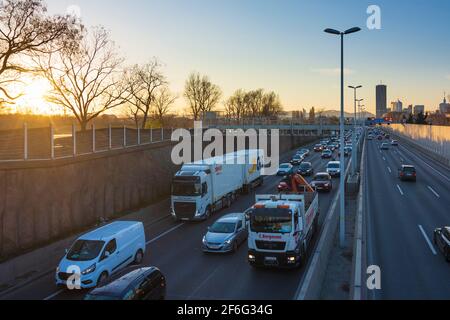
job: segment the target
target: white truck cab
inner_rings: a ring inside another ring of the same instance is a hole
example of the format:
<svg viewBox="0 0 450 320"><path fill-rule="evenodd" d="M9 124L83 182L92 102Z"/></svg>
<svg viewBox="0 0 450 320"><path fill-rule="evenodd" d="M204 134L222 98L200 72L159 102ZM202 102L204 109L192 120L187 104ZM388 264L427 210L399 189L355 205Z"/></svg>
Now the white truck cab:
<svg viewBox="0 0 450 320"><path fill-rule="evenodd" d="M264 154L262 150L246 150L189 164L185 164L175 176L172 183L171 212L172 216L178 220L191 221L200 221L208 219L213 213L222 209L230 207L237 198L238 194L247 192L263 183L263 178L261 174Z"/></svg>
<svg viewBox="0 0 450 320"><path fill-rule="evenodd" d="M250 265L255 266L280 267L300 267L306 261L308 249L314 234L318 228L319 211L318 194L313 192L309 193L290 195L281 194L277 195L260 195L256 197L256 204L246 212L249 222L249 238L248 242L249 250L248 258Z"/></svg>

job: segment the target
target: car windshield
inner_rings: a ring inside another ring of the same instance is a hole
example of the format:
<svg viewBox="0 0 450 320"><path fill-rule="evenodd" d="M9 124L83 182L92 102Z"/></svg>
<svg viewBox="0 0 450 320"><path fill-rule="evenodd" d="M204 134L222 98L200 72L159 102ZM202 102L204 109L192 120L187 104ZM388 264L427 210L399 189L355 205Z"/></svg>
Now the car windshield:
<svg viewBox="0 0 450 320"><path fill-rule="evenodd" d="M404 170L406 172L416 172L415 168L411 167L404 167L403 171Z"/></svg>
<svg viewBox="0 0 450 320"><path fill-rule="evenodd" d="M97 241L81 240L77 240L70 250L67 255L67 259L71 261L89 261L93 260L98 257L105 243L104 241Z"/></svg>
<svg viewBox="0 0 450 320"><path fill-rule="evenodd" d="M307 170L311 168L311 164L309 163L303 163L302 165L301 163L300 169L305 170Z"/></svg>
<svg viewBox="0 0 450 320"><path fill-rule="evenodd" d="M251 231L259 233L292 233L292 214L289 209L267 208L261 208L252 210L251 215Z"/></svg>
<svg viewBox="0 0 450 320"><path fill-rule="evenodd" d="M313 179L316 181L329 181L329 179L327 175L318 175Z"/></svg>
<svg viewBox="0 0 450 320"><path fill-rule="evenodd" d="M172 190L172 195L177 196L197 196L201 195L201 186L202 185L191 182L180 182L176 181L173 183Z"/></svg>
<svg viewBox="0 0 450 320"><path fill-rule="evenodd" d="M328 167L329 168L333 169L337 169L340 168L340 164L336 163L331 163L333 164L329 164Z"/></svg>
<svg viewBox="0 0 450 320"><path fill-rule="evenodd" d="M235 223L227 222L216 222L211 228L210 226L209 232L214 233L225 234L229 234L234 233L236 226L236 224Z"/></svg>

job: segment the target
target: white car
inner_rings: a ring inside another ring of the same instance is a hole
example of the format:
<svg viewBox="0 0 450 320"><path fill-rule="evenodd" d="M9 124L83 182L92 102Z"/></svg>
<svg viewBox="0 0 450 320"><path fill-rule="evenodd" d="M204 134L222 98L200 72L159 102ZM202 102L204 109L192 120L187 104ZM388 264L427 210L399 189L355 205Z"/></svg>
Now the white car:
<svg viewBox="0 0 450 320"><path fill-rule="evenodd" d="M70 249L62 259L56 271L56 284L59 286L67 286L72 285L76 289L86 289L95 287L107 280L107 278L126 267L132 263L140 264L144 257L146 246L144 227L141 222L132 222L118 221L102 227L86 234L77 239Z"/></svg>
<svg viewBox="0 0 450 320"><path fill-rule="evenodd" d="M337 177L340 176L341 172L340 167L340 162L338 161L332 161L328 163L326 171L329 175L333 177Z"/></svg>

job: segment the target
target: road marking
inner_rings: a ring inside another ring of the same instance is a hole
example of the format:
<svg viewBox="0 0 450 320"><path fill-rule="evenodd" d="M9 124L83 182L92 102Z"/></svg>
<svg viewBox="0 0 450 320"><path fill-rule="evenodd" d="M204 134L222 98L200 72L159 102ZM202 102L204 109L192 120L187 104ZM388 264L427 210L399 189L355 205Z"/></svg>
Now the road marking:
<svg viewBox="0 0 450 320"><path fill-rule="evenodd" d="M62 289L58 291L43 299L45 301L50 300L57 296L66 290Z"/></svg>
<svg viewBox="0 0 450 320"><path fill-rule="evenodd" d="M386 161L386 159L387 158L383 157L383 160Z"/></svg>
<svg viewBox="0 0 450 320"><path fill-rule="evenodd" d="M435 254L436 257L437 253L434 247L431 242L422 226L423 225L420 225L418 226L429 247L433 254L434 256Z"/></svg>
<svg viewBox="0 0 450 320"><path fill-rule="evenodd" d="M440 198L440 196L432 187L428 186L428 189L438 198Z"/></svg>
<svg viewBox="0 0 450 320"><path fill-rule="evenodd" d="M450 178L449 178L436 169L434 168L425 161L420 157L416 155L410 151L406 148L404 148L406 151L414 156L418 159L420 160L426 165L437 173L442 177L448 181L450 181Z"/></svg>
<svg viewBox="0 0 450 320"><path fill-rule="evenodd" d="M397 184L397 187L401 195L404 196L404 194L400 186Z"/></svg>
<svg viewBox="0 0 450 320"><path fill-rule="evenodd" d="M153 239L148 241L146 244L147 246L157 241L168 234L180 228L180 227L184 226L184 223L182 223L172 228L165 232Z"/></svg>
<svg viewBox="0 0 450 320"><path fill-rule="evenodd" d="M392 173L392 171L390 167L386 168L388 169L389 173Z"/></svg>

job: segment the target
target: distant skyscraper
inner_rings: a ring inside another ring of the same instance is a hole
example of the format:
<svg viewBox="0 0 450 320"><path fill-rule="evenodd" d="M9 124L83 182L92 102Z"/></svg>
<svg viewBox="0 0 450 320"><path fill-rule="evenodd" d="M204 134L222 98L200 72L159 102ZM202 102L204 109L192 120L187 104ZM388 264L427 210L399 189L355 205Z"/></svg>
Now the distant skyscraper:
<svg viewBox="0 0 450 320"><path fill-rule="evenodd" d="M399 113L403 112L403 103L399 100L395 102L392 102L391 104L391 108L392 112L399 112Z"/></svg>
<svg viewBox="0 0 450 320"><path fill-rule="evenodd" d="M444 93L444 97L443 104L442 102L439 106L439 109L440 113L446 114L444 113L450 113L450 103L447 103L445 96L445 95Z"/></svg>
<svg viewBox="0 0 450 320"><path fill-rule="evenodd" d="M387 86L385 85L378 85L376 88L376 114L377 118L379 118L383 117L383 115L387 113Z"/></svg>

